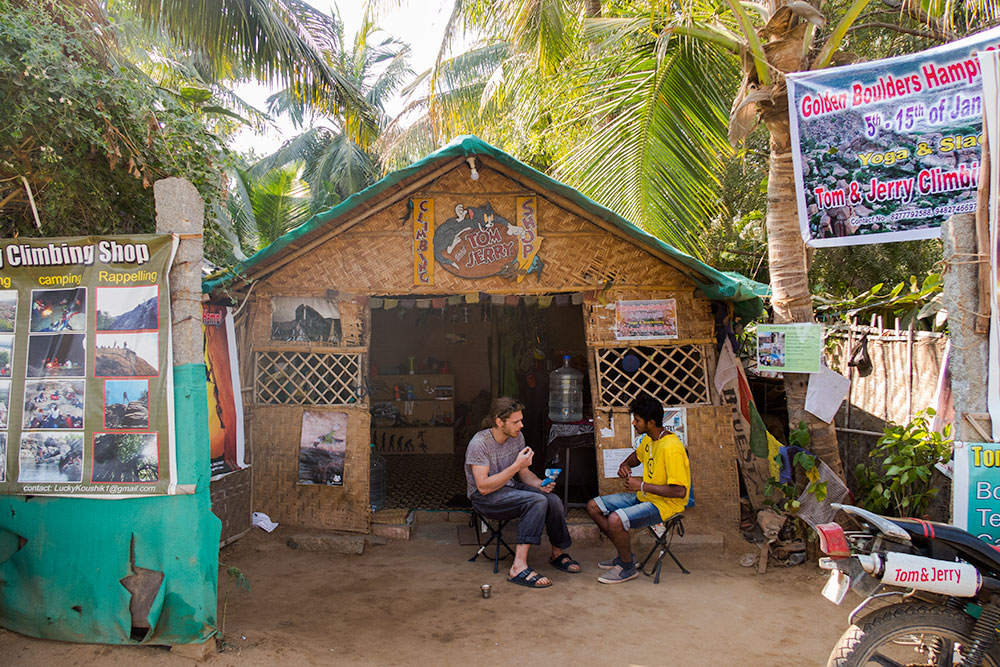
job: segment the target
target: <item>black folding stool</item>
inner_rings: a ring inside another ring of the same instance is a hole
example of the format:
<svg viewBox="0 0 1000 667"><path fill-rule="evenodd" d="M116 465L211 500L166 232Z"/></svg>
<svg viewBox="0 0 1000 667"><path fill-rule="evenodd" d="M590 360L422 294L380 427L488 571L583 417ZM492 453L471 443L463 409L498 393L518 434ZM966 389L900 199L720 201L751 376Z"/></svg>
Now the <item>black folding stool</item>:
<svg viewBox="0 0 1000 667"><path fill-rule="evenodd" d="M684 574L691 574L677 558L669 547L675 534L679 537L684 536L683 512L679 512L661 523L648 527L655 540L655 544L639 566L640 571L647 576L654 576L654 584L659 584L663 557L668 554ZM651 569L647 571L646 567L655 553L657 554L651 565Z"/></svg>
<svg viewBox="0 0 1000 667"><path fill-rule="evenodd" d="M508 555L514 557L514 552L503 539L502 531L510 519L491 519L483 516L474 507L470 521L475 531L479 548L469 562L474 562L487 548L491 543L496 542L496 552L494 560L494 573L498 573L500 561ZM481 540L481 533L488 530L490 534L485 544ZM505 548L507 553L501 556L501 548Z"/></svg>

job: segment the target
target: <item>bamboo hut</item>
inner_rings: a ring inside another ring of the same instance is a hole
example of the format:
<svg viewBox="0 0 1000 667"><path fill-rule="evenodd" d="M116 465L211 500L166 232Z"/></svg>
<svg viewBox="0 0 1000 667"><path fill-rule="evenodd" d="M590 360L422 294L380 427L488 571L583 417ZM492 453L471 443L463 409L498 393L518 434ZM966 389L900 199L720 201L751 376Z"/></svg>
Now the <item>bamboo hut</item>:
<svg viewBox="0 0 1000 667"><path fill-rule="evenodd" d="M617 490L614 479L604 477L605 463L632 445L628 404L639 391L647 391L669 408L682 408L697 503L727 521L738 517L739 492L730 407L721 405L713 385L717 323L760 313L762 303L746 286L660 241L577 192L474 137L462 137L303 224L223 276L205 283L213 299L230 298L241 305L237 321L255 509L278 521L306 527L368 532L371 515L369 477L372 444L388 465L387 497L403 508L421 505L399 497L437 490L441 510L464 495L463 451L491 396L511 394L525 403L525 437L536 452L536 468L558 460L569 469L566 488L587 494ZM584 374L584 423L552 427L547 421L547 377L565 356Z"/></svg>

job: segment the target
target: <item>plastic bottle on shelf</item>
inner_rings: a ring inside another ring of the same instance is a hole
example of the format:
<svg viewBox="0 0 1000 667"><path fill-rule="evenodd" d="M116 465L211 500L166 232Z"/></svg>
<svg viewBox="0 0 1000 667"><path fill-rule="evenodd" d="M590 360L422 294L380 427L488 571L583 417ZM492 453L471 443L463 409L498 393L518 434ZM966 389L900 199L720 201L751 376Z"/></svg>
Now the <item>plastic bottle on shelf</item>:
<svg viewBox="0 0 1000 667"><path fill-rule="evenodd" d="M386 493L386 464L385 459L375 453L375 444L372 442L370 452L370 503L372 511L376 512L382 509L385 505Z"/></svg>
<svg viewBox="0 0 1000 667"><path fill-rule="evenodd" d="M549 419L554 422L574 422L582 420L582 388L583 374L569 366L570 356L564 354L562 367L556 369L550 373L549 382Z"/></svg>

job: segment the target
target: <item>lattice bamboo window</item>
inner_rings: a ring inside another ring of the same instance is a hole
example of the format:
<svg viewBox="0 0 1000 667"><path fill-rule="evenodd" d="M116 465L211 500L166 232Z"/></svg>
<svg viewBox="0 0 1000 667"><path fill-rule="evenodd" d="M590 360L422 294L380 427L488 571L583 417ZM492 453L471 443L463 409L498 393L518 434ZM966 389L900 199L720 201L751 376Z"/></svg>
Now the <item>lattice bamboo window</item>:
<svg viewBox="0 0 1000 667"><path fill-rule="evenodd" d="M266 350L257 352L255 386L257 402L265 404L328 405L343 405L358 403L362 382L361 374L362 362L360 353L338 353L280 350Z"/></svg>
<svg viewBox="0 0 1000 667"><path fill-rule="evenodd" d="M627 407L638 394L645 391L665 405L697 405L710 403L707 366L702 347L697 345L675 345L609 348L595 348L599 404L603 407ZM639 360L639 367L633 374L623 370L622 359L626 354L635 354Z"/></svg>

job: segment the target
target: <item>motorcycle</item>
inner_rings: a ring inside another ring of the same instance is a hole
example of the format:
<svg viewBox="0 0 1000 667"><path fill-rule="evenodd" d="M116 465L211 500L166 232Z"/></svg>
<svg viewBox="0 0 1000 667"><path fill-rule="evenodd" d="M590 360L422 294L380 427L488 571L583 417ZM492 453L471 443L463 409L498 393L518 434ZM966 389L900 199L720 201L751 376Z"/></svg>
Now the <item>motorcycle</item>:
<svg viewBox="0 0 1000 667"><path fill-rule="evenodd" d="M851 505L832 504L832 507L855 517L863 528L847 532L837 522L817 526L822 553L819 566L831 571L822 595L839 606L850 589L865 599L849 615L849 625L829 657L827 667L890 666L927 666L1000 667L1000 644L996 641L1000 615L1000 551L956 526L923 520L884 517Z"/></svg>

